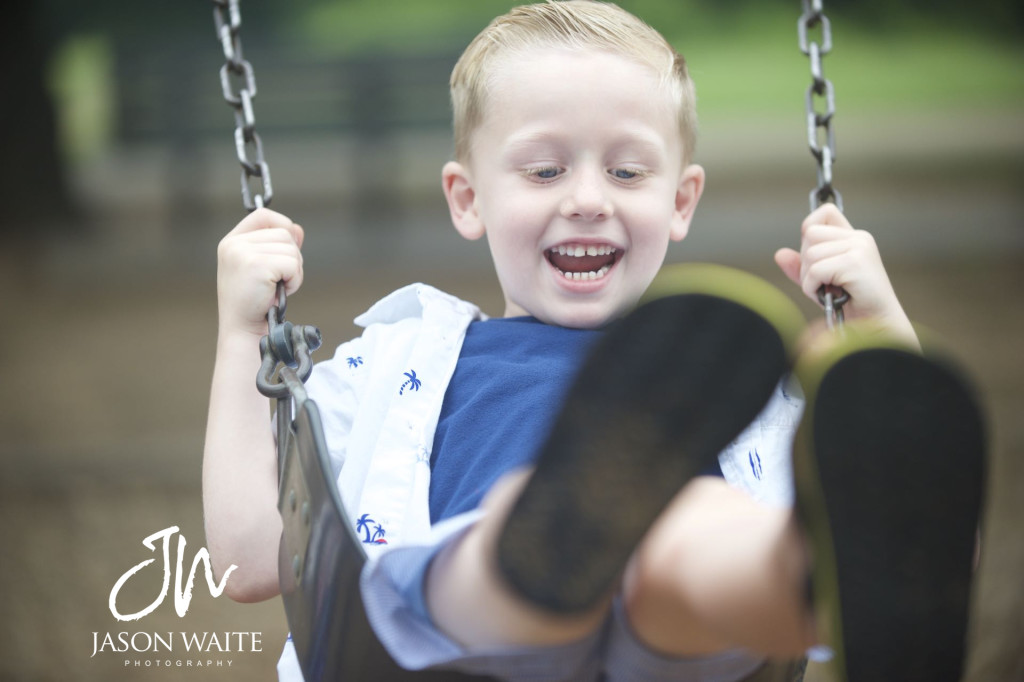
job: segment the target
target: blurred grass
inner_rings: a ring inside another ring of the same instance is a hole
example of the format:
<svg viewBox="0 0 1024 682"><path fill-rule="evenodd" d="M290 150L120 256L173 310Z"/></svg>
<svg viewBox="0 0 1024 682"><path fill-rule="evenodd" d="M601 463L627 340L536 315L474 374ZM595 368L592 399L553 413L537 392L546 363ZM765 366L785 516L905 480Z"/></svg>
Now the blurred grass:
<svg viewBox="0 0 1024 682"><path fill-rule="evenodd" d="M861 25L832 20L833 51L822 59L824 72L836 87L837 108L847 112L883 108L898 112L938 108L959 110L1021 107L1024 102L1024 48L1020 45L992 40L973 32L955 33L951 28L911 24L889 32L870 31ZM798 49L795 18L776 10L741 20L711 38L703 34L672 41L686 55L698 87L701 113L739 113L753 109L762 113L788 112L802 106L802 95L811 81L809 61Z"/></svg>
<svg viewBox="0 0 1024 682"><path fill-rule="evenodd" d="M901 110L937 107L977 108L1016 107L1024 103L1024 45L1005 37L995 37L998 26L965 28L919 16L898 14L887 25L860 20L853 16L832 16L833 52L824 59L825 75L835 83L839 105L845 109L883 106ZM810 80L808 60L797 49L798 4L760 3L729 3L730 11L710 3L621 0L619 4L649 22L686 56L698 85L701 112L716 114L755 110L765 113L789 112L802 106L802 94ZM286 30L291 39L315 52L333 56L379 52L449 51L455 55L494 17L521 3L513 0L432 0L429 4L416 0L349 0L345 2L320 3L299 14Z"/></svg>
<svg viewBox="0 0 1024 682"><path fill-rule="evenodd" d="M891 21L870 20L848 9L848 15L832 14L833 52L823 59L825 74L835 85L838 112L843 116L860 111L901 114L937 110L953 114L965 111L1007 111L1024 113L1024 44L991 25L958 26L953 20L913 15L894 7ZM686 56L697 87L702 120L800 116L810 76L809 62L796 45L799 4L745 0L719 4L689 0L620 0L620 4L662 32ZM388 54L440 53L455 56L492 18L521 3L517 0L343 0L298 5L275 27L275 41L297 50L333 59ZM50 88L58 103L62 145L66 157L73 161L102 154L112 142L115 88L111 43L101 33L72 34L54 54L49 74Z"/></svg>

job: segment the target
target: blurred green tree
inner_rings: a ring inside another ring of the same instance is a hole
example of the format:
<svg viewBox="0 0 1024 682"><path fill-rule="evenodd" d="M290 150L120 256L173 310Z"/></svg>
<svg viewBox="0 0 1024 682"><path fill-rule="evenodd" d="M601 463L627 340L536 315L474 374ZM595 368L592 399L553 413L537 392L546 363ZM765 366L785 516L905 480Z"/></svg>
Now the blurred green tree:
<svg viewBox="0 0 1024 682"><path fill-rule="evenodd" d="M0 165L0 191L5 209L0 220L0 234L24 234L50 227L82 228L84 224L69 189L58 138L54 103L47 87L49 62L63 41L77 34L100 34L112 43L116 58L129 58L134 50L144 50L154 44L185 44L202 39L215 50L212 7L190 2L163 2L145 3L116 0L83 3L76 0L37 0L12 4L4 13L4 39L0 41L0 87L8 100L0 110L0 147L6 152L6 162ZM287 14L311 2L271 3L245 17L248 33L268 33L277 22L287 21Z"/></svg>

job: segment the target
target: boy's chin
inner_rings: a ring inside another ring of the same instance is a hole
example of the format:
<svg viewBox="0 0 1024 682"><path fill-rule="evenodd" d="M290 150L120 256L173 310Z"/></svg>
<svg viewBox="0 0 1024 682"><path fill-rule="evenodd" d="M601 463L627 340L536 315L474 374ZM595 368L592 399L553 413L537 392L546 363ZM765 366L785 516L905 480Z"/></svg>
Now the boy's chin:
<svg viewBox="0 0 1024 682"><path fill-rule="evenodd" d="M605 291L603 295L586 297L540 296L529 302L523 303L506 298L505 317L530 316L543 323L555 326L578 329L600 329L625 314L637 304L639 297L624 300L620 292Z"/></svg>
<svg viewBox="0 0 1024 682"><path fill-rule="evenodd" d="M626 306L617 307L601 306L572 306L562 309L548 311L543 315L534 315L540 320L545 323L568 328L583 329L600 329L625 313Z"/></svg>

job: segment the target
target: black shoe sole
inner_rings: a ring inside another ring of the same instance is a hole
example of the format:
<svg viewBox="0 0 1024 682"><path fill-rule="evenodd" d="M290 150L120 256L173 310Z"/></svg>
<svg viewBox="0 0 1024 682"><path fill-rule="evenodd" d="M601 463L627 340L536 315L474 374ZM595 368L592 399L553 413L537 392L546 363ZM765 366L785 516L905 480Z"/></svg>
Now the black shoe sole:
<svg viewBox="0 0 1024 682"><path fill-rule="evenodd" d="M952 369L916 354L892 348L858 349L814 370L805 382L808 404L794 450L798 513L811 539L813 591L819 619L835 652L836 679L851 682L899 681L958 682L963 666L972 571L986 472L983 421L970 389Z"/></svg>
<svg viewBox="0 0 1024 682"><path fill-rule="evenodd" d="M498 542L498 567L512 589L533 605L555 613L579 613L596 605L609 594L634 549L658 515L687 482L713 464L717 456L759 413L788 367L787 349L778 327L750 308L718 296L683 294L654 299L608 327L585 360L538 459L535 472L511 512Z"/></svg>

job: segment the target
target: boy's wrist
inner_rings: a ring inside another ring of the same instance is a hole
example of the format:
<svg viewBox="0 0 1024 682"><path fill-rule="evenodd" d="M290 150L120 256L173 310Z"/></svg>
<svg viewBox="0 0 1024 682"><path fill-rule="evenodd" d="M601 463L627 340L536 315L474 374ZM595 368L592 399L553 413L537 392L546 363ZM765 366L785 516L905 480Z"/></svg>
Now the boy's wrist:
<svg viewBox="0 0 1024 682"><path fill-rule="evenodd" d="M266 324L263 329L248 329L223 325L219 328L217 340L218 353L223 352L232 352L256 353L261 339L266 335Z"/></svg>
<svg viewBox="0 0 1024 682"><path fill-rule="evenodd" d="M849 318L851 322L855 320L860 320L859 324L866 325L861 327L862 331L869 330L882 334L886 338L904 344L913 349L920 349L920 342L915 329L908 316L901 309L900 312L888 315L862 318L857 317Z"/></svg>
<svg viewBox="0 0 1024 682"><path fill-rule="evenodd" d="M912 323L906 315L903 314L898 317L891 320L887 320L885 326L893 336L903 341L916 350L920 350L920 342Z"/></svg>

